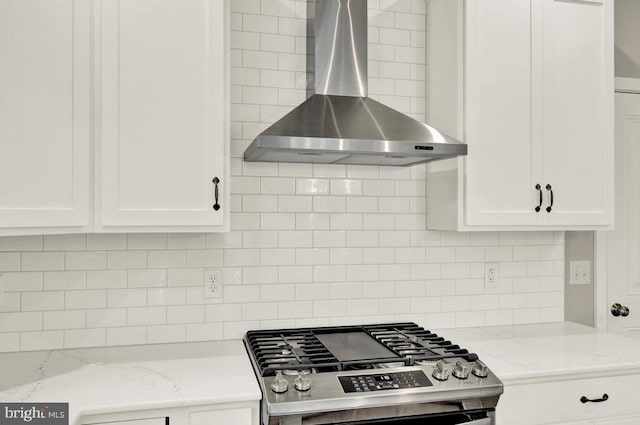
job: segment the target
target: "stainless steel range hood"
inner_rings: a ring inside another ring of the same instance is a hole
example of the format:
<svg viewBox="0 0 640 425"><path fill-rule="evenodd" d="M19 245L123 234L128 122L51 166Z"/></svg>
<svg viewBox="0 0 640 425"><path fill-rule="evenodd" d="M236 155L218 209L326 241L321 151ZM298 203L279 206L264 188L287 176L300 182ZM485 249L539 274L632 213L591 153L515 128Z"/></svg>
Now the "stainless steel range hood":
<svg viewBox="0 0 640 425"><path fill-rule="evenodd" d="M368 93L367 80L367 0L316 0L314 20L309 27L314 28L315 46L315 93L303 103L256 137L244 153L245 161L387 165L406 166L467 154L467 145L441 133L429 126L367 97Z"/></svg>

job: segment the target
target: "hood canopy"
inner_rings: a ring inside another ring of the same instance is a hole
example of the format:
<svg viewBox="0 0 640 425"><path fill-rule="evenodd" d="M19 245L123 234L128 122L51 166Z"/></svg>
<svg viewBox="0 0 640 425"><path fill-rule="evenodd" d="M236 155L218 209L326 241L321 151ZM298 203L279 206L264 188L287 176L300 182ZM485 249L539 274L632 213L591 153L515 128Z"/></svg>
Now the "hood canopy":
<svg viewBox="0 0 640 425"><path fill-rule="evenodd" d="M315 15L315 34L315 94L255 138L244 154L246 161L353 164L409 166L437 159L444 159L467 154L467 145L441 133L429 126L367 97L367 0L316 0Z"/></svg>

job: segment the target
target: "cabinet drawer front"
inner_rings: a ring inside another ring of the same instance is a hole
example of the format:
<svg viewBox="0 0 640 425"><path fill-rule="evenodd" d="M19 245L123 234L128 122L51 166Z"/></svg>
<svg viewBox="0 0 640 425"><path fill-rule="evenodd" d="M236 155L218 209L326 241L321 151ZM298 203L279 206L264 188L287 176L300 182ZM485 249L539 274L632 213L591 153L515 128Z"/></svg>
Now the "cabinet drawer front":
<svg viewBox="0 0 640 425"><path fill-rule="evenodd" d="M505 386L504 393L501 397L497 409L497 425L517 424L521 425L550 424L627 415L640 412L636 393L633 389L637 386L640 379L639 375L598 378L547 383ZM586 397L593 400L602 398L605 393L609 398L602 402L581 402L581 397Z"/></svg>

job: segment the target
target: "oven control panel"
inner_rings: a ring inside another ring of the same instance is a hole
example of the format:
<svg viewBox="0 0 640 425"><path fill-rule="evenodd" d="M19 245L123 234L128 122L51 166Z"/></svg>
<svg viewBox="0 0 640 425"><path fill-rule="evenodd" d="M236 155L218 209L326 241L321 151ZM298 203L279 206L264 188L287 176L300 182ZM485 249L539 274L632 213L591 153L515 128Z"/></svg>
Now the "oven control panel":
<svg viewBox="0 0 640 425"><path fill-rule="evenodd" d="M428 387L433 385L422 371L418 370L416 371L411 371L391 373L371 374L352 376L337 376L345 393L364 392L411 388Z"/></svg>

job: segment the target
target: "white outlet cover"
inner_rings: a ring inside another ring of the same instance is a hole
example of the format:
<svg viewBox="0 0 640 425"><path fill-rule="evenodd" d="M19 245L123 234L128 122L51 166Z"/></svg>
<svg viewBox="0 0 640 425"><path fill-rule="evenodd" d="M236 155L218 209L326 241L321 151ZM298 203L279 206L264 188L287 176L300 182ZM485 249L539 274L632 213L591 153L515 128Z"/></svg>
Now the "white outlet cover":
<svg viewBox="0 0 640 425"><path fill-rule="evenodd" d="M570 261L569 266L569 285L591 285L591 261Z"/></svg>
<svg viewBox="0 0 640 425"><path fill-rule="evenodd" d="M499 288L499 263L485 263L485 288L491 289L495 289Z"/></svg>
<svg viewBox="0 0 640 425"><path fill-rule="evenodd" d="M5 303L6 305L5 295L4 280L3 275L0 274L0 311L2 311L6 308Z"/></svg>
<svg viewBox="0 0 640 425"><path fill-rule="evenodd" d="M223 298L223 271L220 269L206 269L204 273L203 285L204 297L207 298Z"/></svg>

